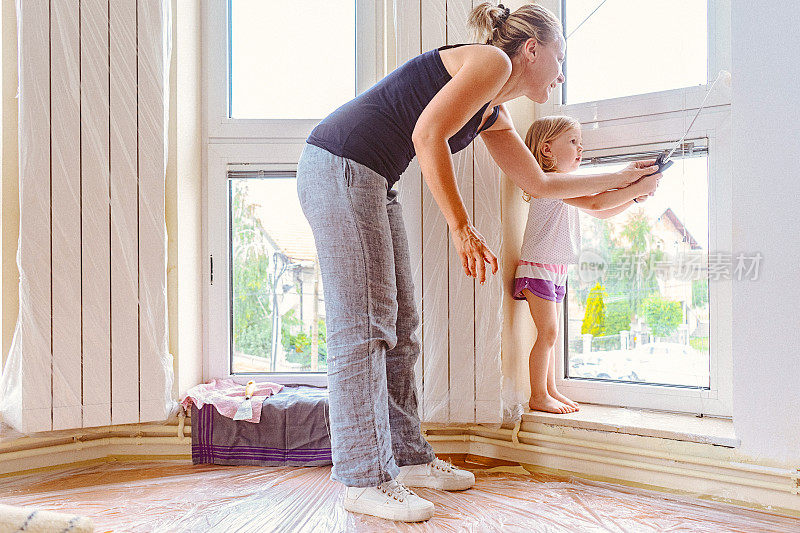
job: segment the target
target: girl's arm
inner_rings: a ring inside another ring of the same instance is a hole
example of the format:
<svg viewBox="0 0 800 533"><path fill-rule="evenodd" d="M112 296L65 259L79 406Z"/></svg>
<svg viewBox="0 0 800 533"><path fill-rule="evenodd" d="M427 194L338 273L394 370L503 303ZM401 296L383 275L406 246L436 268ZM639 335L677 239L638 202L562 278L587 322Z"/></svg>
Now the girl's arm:
<svg viewBox="0 0 800 533"><path fill-rule="evenodd" d="M608 209L598 210L580 209L593 217L600 219L605 219L610 218L624 211L629 207L636 204L631 200L626 203L616 207Z"/></svg>
<svg viewBox="0 0 800 533"><path fill-rule="evenodd" d="M634 199L653 193L656 190L661 174L655 174L643 178L639 181L626 188L602 192L598 194L573 198L566 198L562 201L566 203L588 211L603 211L624 206L626 207L632 203Z"/></svg>
<svg viewBox="0 0 800 533"><path fill-rule="evenodd" d="M536 198L572 198L595 194L612 189L625 188L646 175L657 171L658 167L653 165L653 160L633 163L619 172L578 176L560 173L544 173L514 127L508 112L503 104L495 123L480 134L492 157L506 175L524 191Z"/></svg>
<svg viewBox="0 0 800 533"><path fill-rule="evenodd" d="M610 218L624 211L628 208L636 203L642 204L649 197L648 193L621 205L613 208L595 211L584 209L580 209L593 217L600 219L605 219Z"/></svg>

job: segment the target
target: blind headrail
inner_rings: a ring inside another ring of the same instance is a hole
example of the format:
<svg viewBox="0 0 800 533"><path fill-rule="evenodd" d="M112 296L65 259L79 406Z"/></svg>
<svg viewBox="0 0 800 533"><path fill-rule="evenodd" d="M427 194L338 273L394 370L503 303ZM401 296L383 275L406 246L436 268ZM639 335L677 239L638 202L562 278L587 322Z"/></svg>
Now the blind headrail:
<svg viewBox="0 0 800 533"><path fill-rule="evenodd" d="M618 149L614 149L612 153L607 153L612 150L603 150L601 154L593 155L585 153L581 166L591 166L621 163L643 160L654 159L666 150L669 145L665 145L656 147L650 147L636 150L637 147L627 147ZM708 145L706 139L699 139L685 142L673 153L672 159L707 156L708 152Z"/></svg>

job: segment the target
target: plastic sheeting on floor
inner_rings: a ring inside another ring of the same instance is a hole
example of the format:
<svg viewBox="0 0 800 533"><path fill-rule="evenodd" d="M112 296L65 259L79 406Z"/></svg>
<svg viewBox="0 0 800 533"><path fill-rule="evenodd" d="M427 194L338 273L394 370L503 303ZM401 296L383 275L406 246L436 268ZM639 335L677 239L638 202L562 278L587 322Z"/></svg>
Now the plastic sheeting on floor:
<svg viewBox="0 0 800 533"><path fill-rule="evenodd" d="M161 532L166 531L239 532L370 532L379 531L442 532L470 531L491 532L643 532L684 531L717 533L728 532L779 532L800 531L800 520L709 501L676 498L666 494L540 474L522 474L521 467L475 471L477 482L474 488L457 494L418 488L418 494L435 502L436 510L433 519L420 524L404 524L346 512L339 505L344 486L329 479L330 467L270 467L191 465L177 462L110 462L0 479L0 501L12 505L23 505L88 516L94 520L97 531Z"/></svg>

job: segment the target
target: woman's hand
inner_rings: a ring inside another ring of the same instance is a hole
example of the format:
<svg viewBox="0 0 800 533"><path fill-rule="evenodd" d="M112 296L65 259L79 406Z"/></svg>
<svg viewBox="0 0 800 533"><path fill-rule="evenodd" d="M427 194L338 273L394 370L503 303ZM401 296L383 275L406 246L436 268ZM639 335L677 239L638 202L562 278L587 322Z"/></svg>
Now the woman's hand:
<svg viewBox="0 0 800 533"><path fill-rule="evenodd" d="M476 277L481 284L485 283L486 275L486 269L484 262L489 263L492 267L492 274L496 273L498 269L498 265L497 258L488 247L483 237L478 232L475 227L470 224L467 224L459 228L451 230L452 239L462 263L465 274L472 277Z"/></svg>
<svg viewBox="0 0 800 533"><path fill-rule="evenodd" d="M655 160L646 160L633 162L621 170L616 173L619 178L618 188L624 188L632 184L637 182L652 173L660 178L661 174L656 174L658 171L658 167L655 163Z"/></svg>

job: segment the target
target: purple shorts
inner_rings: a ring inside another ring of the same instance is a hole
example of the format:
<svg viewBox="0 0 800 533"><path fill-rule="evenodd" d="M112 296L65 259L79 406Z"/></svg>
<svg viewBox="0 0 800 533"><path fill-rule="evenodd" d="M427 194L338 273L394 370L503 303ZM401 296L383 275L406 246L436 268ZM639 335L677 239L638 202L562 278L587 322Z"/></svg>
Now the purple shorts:
<svg viewBox="0 0 800 533"><path fill-rule="evenodd" d="M514 284L513 298L517 300L526 300L522 290L527 289L536 296L557 303L563 301L566 290L567 265L535 263L520 260L516 270Z"/></svg>

